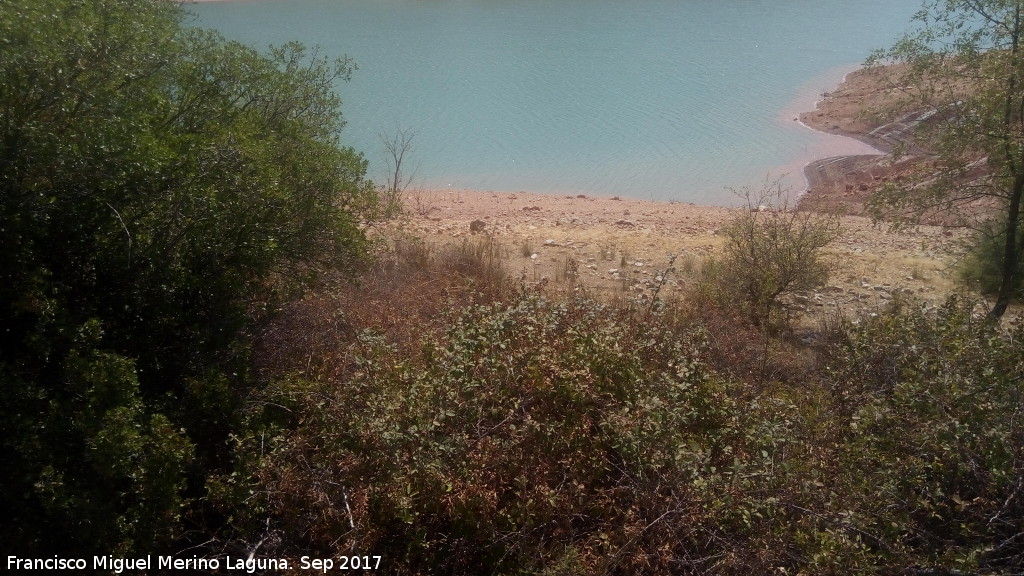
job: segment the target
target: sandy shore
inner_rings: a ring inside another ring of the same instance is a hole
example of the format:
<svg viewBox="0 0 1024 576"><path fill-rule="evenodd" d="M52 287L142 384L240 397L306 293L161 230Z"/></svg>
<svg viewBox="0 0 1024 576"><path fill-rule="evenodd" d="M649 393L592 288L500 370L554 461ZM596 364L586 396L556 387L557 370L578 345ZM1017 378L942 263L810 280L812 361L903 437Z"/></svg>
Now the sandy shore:
<svg viewBox="0 0 1024 576"><path fill-rule="evenodd" d="M546 195L522 191L418 190L405 195L406 215L392 225L392 232L410 234L436 244L489 241L497 247L511 273L533 282L546 278L555 289L570 289L578 283L593 291L619 296L640 297L651 292L672 254L680 255L666 288L669 292L686 289L703 260L714 255L724 242L719 230L741 209L615 197ZM883 154L871 154L822 159L806 167L811 189L800 199L802 208L824 210L843 208L842 235L827 251L837 266L829 285L800 299L803 308L809 315L838 309L853 313L881 306L902 292L936 304L956 289L954 268L962 252L963 234L930 225L895 233L861 215L863 198L899 170L888 165ZM862 110L880 107L888 99L885 80L867 69L849 73L843 83L799 119L811 128L860 140L886 151L893 144L870 134L881 120L863 115Z"/></svg>
<svg viewBox="0 0 1024 576"><path fill-rule="evenodd" d="M434 245L464 242L492 242L511 275L533 283L546 279L551 290L570 290L580 284L592 292L618 297L644 298L653 291L672 254L677 254L676 271L663 289L670 293L684 290L695 280L700 264L722 246L721 228L740 209L611 197L572 196L564 197L522 192L487 192L463 190L412 191L406 198L407 215L391 225L390 233L409 234ZM958 237L938 227L924 227L897 234L875 226L863 216L842 217L842 237L827 249L837 268L828 285L801 298L798 306L811 317L840 309L849 314L877 309L902 292L936 304L954 290L951 267L959 252Z"/></svg>
<svg viewBox="0 0 1024 576"><path fill-rule="evenodd" d="M503 259L511 275L533 283L546 279L550 290L571 290L581 286L592 292L615 297L648 298L672 255L677 253L676 270L663 289L670 293L684 290L694 280L702 262L719 250L723 242L720 230L740 209L615 197L546 195L523 191L409 190L404 199L406 215L388 225L387 234L409 234L434 245L464 242L490 242ZM840 310L849 315L873 311L903 293L936 305L956 289L954 269L962 252L963 234L928 225L896 234L858 214L864 197L894 173L877 153L820 160L808 166L809 191L801 200L803 209L845 209L841 237L826 250L837 266L827 286L800 297L797 306L811 319ZM813 110L800 115L800 120L815 129L860 139L884 150L887 144L868 134L878 126L860 112L878 104L886 98L884 83L869 71L853 72Z"/></svg>

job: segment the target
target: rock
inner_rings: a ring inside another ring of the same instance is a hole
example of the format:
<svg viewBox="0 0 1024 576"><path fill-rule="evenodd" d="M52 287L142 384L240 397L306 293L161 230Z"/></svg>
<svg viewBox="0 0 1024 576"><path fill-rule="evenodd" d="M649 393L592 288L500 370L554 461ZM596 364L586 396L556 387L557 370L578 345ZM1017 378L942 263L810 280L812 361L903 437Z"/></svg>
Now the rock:
<svg viewBox="0 0 1024 576"><path fill-rule="evenodd" d="M615 222L616 225L628 227L635 227L636 225L635 223L629 220L621 219Z"/></svg>
<svg viewBox="0 0 1024 576"><path fill-rule="evenodd" d="M470 223L470 233L477 233L484 232L486 227L486 223L481 220L475 220Z"/></svg>

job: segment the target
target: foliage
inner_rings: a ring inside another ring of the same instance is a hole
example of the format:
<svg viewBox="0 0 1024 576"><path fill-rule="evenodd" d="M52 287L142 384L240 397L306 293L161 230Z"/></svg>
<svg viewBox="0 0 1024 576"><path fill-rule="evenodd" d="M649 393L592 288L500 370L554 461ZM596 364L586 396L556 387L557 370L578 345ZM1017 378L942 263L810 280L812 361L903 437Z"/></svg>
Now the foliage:
<svg viewBox="0 0 1024 576"><path fill-rule="evenodd" d="M824 284L827 280L829 266L821 260L821 249L839 235L839 221L836 216L818 214L790 209L786 197L786 192L776 183L756 192L749 189L743 191L746 205L742 212L724 227L723 231L726 241L721 261L712 265L711 273L724 297L742 305L745 313L757 324L767 326L771 324L773 312L780 306L780 298L784 295L810 289Z"/></svg>
<svg viewBox="0 0 1024 576"><path fill-rule="evenodd" d="M982 225L975 235L974 243L962 263L959 271L961 281L970 286L979 288L983 294L991 295L999 292L1002 282L1002 263L1004 258L1005 242L1003 236L1006 226L997 222ZM1024 297L1024 265L1024 260L1018 263L1018 271L1012 296L1017 299ZM1024 235L1024 230L1018 229L1018 235Z"/></svg>
<svg viewBox="0 0 1024 576"><path fill-rule="evenodd" d="M860 564L930 573L1002 573L1024 565L1024 542L1020 542L1020 528L1024 523L1024 366L1020 323L1007 335L973 313L973 304L950 300L933 319L915 308L904 308L876 318L853 330L832 361L832 381L838 398L836 417L848 431L837 456L835 482L846 494L830 511L837 524L857 535L856 541L848 540L843 551L833 551L833 558L854 557Z"/></svg>
<svg viewBox="0 0 1024 576"><path fill-rule="evenodd" d="M291 44L261 54L208 32L183 28L179 4L160 0L11 0L0 5L0 325L0 372L4 473L5 540L22 553L58 548L63 552L152 552L154 542L172 540L186 496L200 494L203 471L222 457L238 387L245 379L242 331L258 308L249 306L257 297L272 306L275 292L306 284L323 266L352 267L362 254L364 239L357 226L360 212L372 202L373 191L363 179L366 163L358 153L338 145L336 134L343 124L332 85L352 73L351 61L330 62Z"/></svg>
<svg viewBox="0 0 1024 576"><path fill-rule="evenodd" d="M700 359L702 334L670 328L655 314L638 323L639 313L617 310L586 300L555 302L527 293L505 304L471 306L454 315L443 338L425 340L418 355L404 356L377 334L363 333L354 352L352 371L340 381L313 381L300 377L281 378L254 403L250 431L240 442L243 469L224 482L224 497L246 498L246 516L239 516L240 533L257 534L250 538L281 543L274 555L310 549L326 554L356 548L386 555L389 573L512 574L669 574L712 571L730 573L764 570L785 551L771 546L742 545L750 540L771 541L778 511L772 500L761 497L786 446L786 415L796 410L790 403L748 399L709 373Z"/></svg>
<svg viewBox="0 0 1024 576"><path fill-rule="evenodd" d="M163 0L12 0L0 5L0 457L5 464L0 535L21 556L146 555L197 544L197 554L287 556L380 553L394 574L862 574L1015 573L1024 563L1024 401L1024 326L1001 327L976 317L968 303L951 302L932 316L906 303L841 328L817 369L746 382L717 374L708 361L735 364L749 354L752 330L733 315L688 316L673 302L623 310L580 298L553 301L525 288L513 298L494 243L463 244L442 255L415 239L396 238L395 257L378 262L360 286L281 303L324 269L357 265L365 245L357 220L379 209L361 157L335 140L342 123L331 87L352 72L350 61L329 62L292 44L262 55L206 32L181 29L179 7ZM747 210L726 229L727 257L718 265L721 293L740 297L749 316L768 325L782 295L824 281L819 250L838 233L833 219L785 210L776 199L747 195ZM977 58L982 70L1004 61L1002 51ZM281 306L286 315L269 325L253 323ZM263 335L255 363L247 333Z"/></svg>
<svg viewBox="0 0 1024 576"><path fill-rule="evenodd" d="M364 304L388 317L388 309L364 297L312 304L323 319L291 328L298 345L278 342L276 349L293 349L294 360L275 359L277 377L248 404L248 426L237 438L238 469L214 482L216 501L233 517L231 549L274 556L370 550L383 555L394 574L751 574L1011 574L1024 558L1018 531L1024 520L1024 464L1022 324L1007 332L974 314L972 303L951 302L934 314L906 301L854 323L838 323L816 370L791 370L777 379L728 379L712 370L710 362L742 363L751 326L736 318L694 315L672 300L653 308L617 308L580 298L553 302L529 291L479 304L477 295L461 294L446 312L413 313L419 339L376 320L384 332L358 330ZM405 269L385 284L423 286L422 274L439 265L405 247L418 273Z"/></svg>
<svg viewBox="0 0 1024 576"><path fill-rule="evenodd" d="M891 48L874 54L868 64L893 62L905 64L895 69L894 85L907 92L908 103L921 109L914 126L915 145L934 155L934 168L915 181L887 186L870 201L876 217L894 216L911 221L924 213L938 211L955 216L961 225L980 227L985 221L1001 226L1000 283L991 316L1002 317L1019 282L1020 261L1024 250L1024 235L1019 234L1024 193L1024 92L1020 88L1024 63L1020 42L1024 29L1024 4L1015 0L929 0L916 17L918 29L901 39Z"/></svg>

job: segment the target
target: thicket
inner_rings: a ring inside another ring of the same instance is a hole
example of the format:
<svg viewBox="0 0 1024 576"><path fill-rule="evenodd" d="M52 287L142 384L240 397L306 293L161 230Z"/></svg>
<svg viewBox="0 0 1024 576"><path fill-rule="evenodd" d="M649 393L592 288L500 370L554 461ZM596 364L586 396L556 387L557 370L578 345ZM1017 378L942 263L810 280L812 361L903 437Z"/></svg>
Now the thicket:
<svg viewBox="0 0 1024 576"><path fill-rule="evenodd" d="M183 542L204 497L205 474L222 466L249 378L246 332L254 322L322 271L352 269L366 249L358 219L374 205L372 187L362 179L366 164L360 155L339 145L336 134L343 124L333 83L346 79L354 67L348 60L328 61L291 44L261 54L209 32L184 27L180 4L163 0L11 0L0 3L0 327L0 461L4 462L0 537L16 554L149 554Z"/></svg>
<svg viewBox="0 0 1024 576"><path fill-rule="evenodd" d="M751 573L1014 574L1024 563L1020 529L1024 522L1023 328L1005 330L975 315L971 303L952 301L932 314L908 302L860 322L837 325L814 365L780 380L737 375L732 366L761 363L761 346L731 348L720 343L747 334L742 318L676 301L653 307L612 306L582 297L550 297L530 286L484 290L494 272L453 280L451 271L420 251L406 249L367 278L382 275L414 286L447 277L449 295L462 280L469 288L440 308L416 339L399 330L359 329L365 299L342 295L305 303L275 323L272 348L300 351L291 341L309 333L293 326L319 325L318 352L293 363L275 357L269 385L253 398L246 411L247 432L237 438L238 469L218 482L217 500L234 514L232 547L274 555L339 554L362 549L383 555L394 574L747 574ZM386 316L403 302L372 304Z"/></svg>
<svg viewBox="0 0 1024 576"><path fill-rule="evenodd" d="M836 510L848 536L830 541L830 556L857 558L858 565L895 566L917 573L1014 574L1024 568L1024 333L1024 325L1019 320L1007 330L982 317L972 303L952 298L932 316L907 303L850 331L844 343L833 351L828 379L835 393L834 426L842 431L830 478L842 498Z"/></svg>
<svg viewBox="0 0 1024 576"><path fill-rule="evenodd" d="M701 360L702 332L675 330L657 319L638 323L636 314L584 299L552 300L528 290L509 299L455 309L442 334L422 339L418 352L406 355L379 333L361 332L351 345L346 372L314 379L300 373L278 379L255 400L248 414L251 432L239 443L241 470L225 484L226 493L246 494L248 514L241 533L268 528L283 540L281 552L367 550L385 554L391 573L630 573L698 570L719 564L767 566L754 546L734 548L743 555L724 562L719 543L758 539L775 516L771 500L762 500L756 489L770 484L769 470L786 440L775 436L792 405L762 406L729 389L733 384L715 376Z"/></svg>

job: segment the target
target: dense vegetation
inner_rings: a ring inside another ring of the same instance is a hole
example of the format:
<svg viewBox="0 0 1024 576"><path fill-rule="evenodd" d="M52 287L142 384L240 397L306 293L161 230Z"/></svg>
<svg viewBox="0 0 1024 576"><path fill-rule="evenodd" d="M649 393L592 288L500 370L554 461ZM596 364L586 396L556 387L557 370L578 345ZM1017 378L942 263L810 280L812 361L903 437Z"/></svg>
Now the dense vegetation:
<svg viewBox="0 0 1024 576"><path fill-rule="evenodd" d="M540 287L512 286L466 246L435 257L422 246L404 244L379 262L361 289L298 302L268 328L264 372L277 374L246 409L247 433L238 439L238 468L219 485L222 503L243 498L248 505L234 517L238 548L272 540L279 556L370 550L385 556L390 574L698 574L801 573L1016 574L1024 561L1022 542L1024 457L1022 325L1007 331L983 319L969 302L954 300L932 314L908 301L856 324L838 321L814 349L777 337L767 358L754 323L694 293L679 301L611 306L583 297L547 296ZM405 314L416 328L389 324L395 314Z"/></svg>
<svg viewBox="0 0 1024 576"><path fill-rule="evenodd" d="M357 224L374 214L376 199L360 155L337 142L341 119L332 86L353 70L350 61L328 62L291 45L261 55L209 33L184 28L177 5L163 0L12 0L0 5L0 415L4 521L0 527L8 552L22 557L171 554L204 557L378 555L387 574L1021 574L1024 564L1024 324L999 326L959 299L932 313L903 301L868 318L831 321L809 345L794 337L779 296L823 281L817 250L835 234L835 221L779 211L749 212L724 229L731 247L695 291L679 299L606 304L584 294L552 295L544 287L512 282L496 260L494 242L437 248L401 236L370 247ZM737 281L750 258L780 263ZM342 271L359 282L323 282Z"/></svg>
<svg viewBox="0 0 1024 576"><path fill-rule="evenodd" d="M210 33L183 28L179 5L163 0L11 0L0 5L0 392L3 475L3 539L13 548L41 552L146 552L158 543L182 539L181 514L203 496L204 475L222 461L243 389L249 385L244 329L280 298L321 270L349 268L361 257L364 240L356 221L372 195L362 179L365 161L335 141L342 123L332 85L350 73L351 63L319 60L292 44L263 55Z"/></svg>

